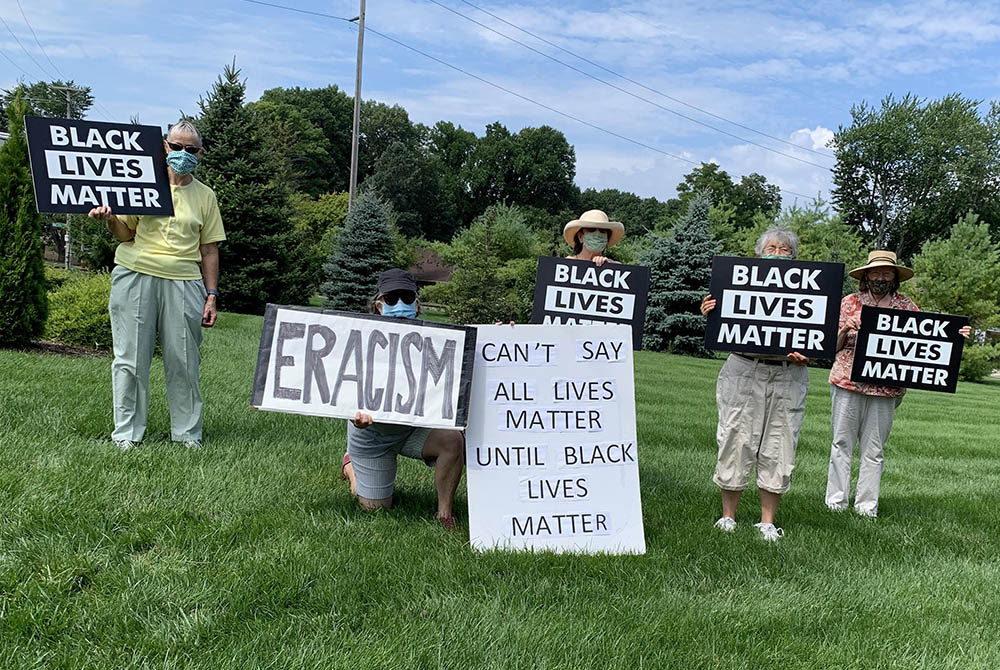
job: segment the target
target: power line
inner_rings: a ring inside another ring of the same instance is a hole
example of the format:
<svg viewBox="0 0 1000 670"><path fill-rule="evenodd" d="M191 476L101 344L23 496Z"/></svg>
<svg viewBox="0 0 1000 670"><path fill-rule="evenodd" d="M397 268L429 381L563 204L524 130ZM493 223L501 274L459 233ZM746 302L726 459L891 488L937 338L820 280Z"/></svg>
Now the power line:
<svg viewBox="0 0 1000 670"><path fill-rule="evenodd" d="M486 14L493 18L559 50L644 89L707 115L768 138L811 153L830 158L831 154L804 147L779 137L764 132L714 113L639 82L559 45L500 17L466 0L460 0L465 4ZM730 59L720 56L724 59L738 65L739 63ZM654 25L644 21L648 25Z"/></svg>
<svg viewBox="0 0 1000 670"><path fill-rule="evenodd" d="M623 88L563 61L480 22L436 0L426 0L506 39L565 67L616 90L674 115L735 139L800 162L826 170L831 168L770 147L727 131L677 111ZM656 90L552 43L498 17L466 1L461 1L538 39L616 76L671 100L695 109L701 112L803 150L819 153L729 120Z"/></svg>
<svg viewBox="0 0 1000 670"><path fill-rule="evenodd" d="M44 76L50 76L50 73L38 63L38 62L26 49L12 30L1 14L0 16L0 22L2 22L21 49L38 68L42 72Z"/></svg>
<svg viewBox="0 0 1000 670"><path fill-rule="evenodd" d="M0 50L0 54L2 54L6 60L7 60L15 67L19 70L25 75L31 78L32 75L25 70L19 65L4 51Z"/></svg>
<svg viewBox="0 0 1000 670"><path fill-rule="evenodd" d="M243 0L244 2L281 9L294 12L347 22L350 22L350 19L329 14L301 9L262 1L263 0Z"/></svg>
<svg viewBox="0 0 1000 670"><path fill-rule="evenodd" d="M69 79L58 67L52 60L47 53L39 40L28 19L19 0L15 0L20 10L25 23L43 54L53 68L59 75L63 79L68 80ZM50 72L46 70L30 55L17 38L5 20L0 15L0 21L2 21L21 48L42 71L45 76L52 76ZM110 120L112 117L111 113L99 102L95 99L92 104L102 111ZM13 63L9 57L4 54L7 59ZM27 76L28 73L19 67Z"/></svg>
<svg viewBox="0 0 1000 670"><path fill-rule="evenodd" d="M370 32L384 39L497 89L559 115L577 122L614 137L688 164L699 166L703 163L689 159L658 148L618 133L557 109L519 93L445 61L439 58L376 30L366 24L366 32ZM350 20L342 17L265 2L261 0L241 0L249 3L263 5L289 11L312 15L324 18L342 21L351 25ZM778 187L781 192L814 201L814 197Z"/></svg>
<svg viewBox="0 0 1000 670"><path fill-rule="evenodd" d="M21 4L20 0L16 0L16 1L26 25L29 29L36 43L39 47L45 57L59 75L66 79L65 75L59 69L51 59L40 42L25 13Z"/></svg>

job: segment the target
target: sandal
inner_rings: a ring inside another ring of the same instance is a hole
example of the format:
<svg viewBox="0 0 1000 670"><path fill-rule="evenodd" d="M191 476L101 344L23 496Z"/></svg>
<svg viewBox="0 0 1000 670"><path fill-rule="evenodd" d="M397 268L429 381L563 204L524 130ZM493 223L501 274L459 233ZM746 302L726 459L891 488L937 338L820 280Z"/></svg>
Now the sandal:
<svg viewBox="0 0 1000 670"><path fill-rule="evenodd" d="M342 460L341 475L341 480L347 481L348 479L345 470L347 465L351 463L351 459L349 453L345 453Z"/></svg>

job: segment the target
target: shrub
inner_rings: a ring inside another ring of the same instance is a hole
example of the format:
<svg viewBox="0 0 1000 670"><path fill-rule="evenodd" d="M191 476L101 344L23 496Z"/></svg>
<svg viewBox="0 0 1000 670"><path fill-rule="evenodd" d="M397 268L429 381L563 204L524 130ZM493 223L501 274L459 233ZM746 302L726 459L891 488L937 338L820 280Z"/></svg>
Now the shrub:
<svg viewBox="0 0 1000 670"><path fill-rule="evenodd" d="M111 284L110 274L103 273L89 273L77 279L66 281L57 289L49 293L49 313L44 335L48 339L66 344L89 347L104 350L112 350L111 326L108 308Z"/></svg>
<svg viewBox="0 0 1000 670"><path fill-rule="evenodd" d="M988 376L1000 365L1000 345L985 345L966 343L964 348L959 371L959 378L965 381L979 381Z"/></svg>
<svg viewBox="0 0 1000 670"><path fill-rule="evenodd" d="M62 287L68 282L78 279L85 275L81 273L54 266L46 265L44 270L46 282L47 290L50 293Z"/></svg>

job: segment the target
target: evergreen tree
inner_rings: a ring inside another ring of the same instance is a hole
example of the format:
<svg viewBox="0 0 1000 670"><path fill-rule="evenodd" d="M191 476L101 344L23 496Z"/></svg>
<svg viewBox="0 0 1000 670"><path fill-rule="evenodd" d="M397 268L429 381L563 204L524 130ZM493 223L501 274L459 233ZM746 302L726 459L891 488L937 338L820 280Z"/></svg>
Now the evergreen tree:
<svg viewBox="0 0 1000 670"><path fill-rule="evenodd" d="M226 309L246 313L262 313L266 303L299 304L307 302L318 279L318 259L312 260L302 235L290 225L289 190L281 178L283 171L282 159L271 150L263 120L244 105L245 83L235 64L227 66L207 97L200 101L201 116L196 122L204 137L206 151L195 175L215 191L226 230L227 240L220 244L221 266L220 284Z"/></svg>
<svg viewBox="0 0 1000 670"><path fill-rule="evenodd" d="M324 307L346 311L366 311L368 300L375 294L378 275L392 266L393 234L387 206L375 193L367 191L361 193L347 216L336 247L323 267L324 274L327 280L321 287L321 291L326 297Z"/></svg>
<svg viewBox="0 0 1000 670"><path fill-rule="evenodd" d="M719 250L719 244L709 233L709 211L712 201L706 193L699 193L690 200L686 214L681 217L669 236L654 236L653 244L640 258L640 263L651 268L650 285L643 343L647 349L689 355L708 356L703 344L705 321L699 310L700 302L709 291L711 272L711 259Z"/></svg>
<svg viewBox="0 0 1000 670"><path fill-rule="evenodd" d="M41 335L48 311L41 236L41 218L36 210L23 119L28 112L28 105L18 91L6 107L10 136L0 150L0 344L21 344Z"/></svg>

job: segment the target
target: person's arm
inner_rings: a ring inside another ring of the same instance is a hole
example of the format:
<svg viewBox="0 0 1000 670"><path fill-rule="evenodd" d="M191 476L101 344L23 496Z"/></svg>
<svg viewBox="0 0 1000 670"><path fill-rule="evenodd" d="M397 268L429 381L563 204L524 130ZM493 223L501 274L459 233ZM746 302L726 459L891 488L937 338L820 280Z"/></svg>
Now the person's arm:
<svg viewBox="0 0 1000 670"><path fill-rule="evenodd" d="M217 243L202 244L199 248L201 254L203 279L206 290L217 291L219 271L219 256ZM203 312L202 327L212 327L217 320L217 300L215 295L207 295Z"/></svg>
<svg viewBox="0 0 1000 670"><path fill-rule="evenodd" d="M97 220L106 222L109 231L120 241L131 241L134 237L134 231L126 225L123 221L113 214L109 206L106 205L97 207L91 209L88 216Z"/></svg>

